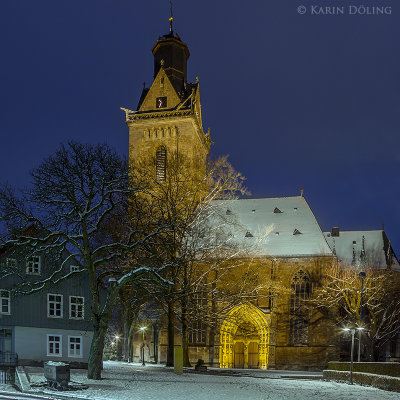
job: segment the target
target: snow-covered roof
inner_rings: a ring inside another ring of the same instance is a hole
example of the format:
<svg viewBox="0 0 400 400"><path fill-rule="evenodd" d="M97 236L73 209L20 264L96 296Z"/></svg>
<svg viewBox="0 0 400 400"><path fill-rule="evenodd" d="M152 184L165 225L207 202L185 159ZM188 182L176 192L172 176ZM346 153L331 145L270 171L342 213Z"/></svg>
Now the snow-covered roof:
<svg viewBox="0 0 400 400"><path fill-rule="evenodd" d="M213 202L218 208L220 214L225 216L227 221L231 219L233 222L228 233L234 242L244 246L249 246L251 254L255 256L290 257L321 256L333 255L315 217L304 197L298 196L296 197L286 197L253 199L221 200Z"/></svg>
<svg viewBox="0 0 400 400"><path fill-rule="evenodd" d="M399 263L395 256L385 232L381 230L355 231L338 231L338 236L333 236L331 232L323 232L332 250L344 265L369 266L377 268L386 268L389 263L389 259L391 259L391 267L396 269L399 268Z"/></svg>

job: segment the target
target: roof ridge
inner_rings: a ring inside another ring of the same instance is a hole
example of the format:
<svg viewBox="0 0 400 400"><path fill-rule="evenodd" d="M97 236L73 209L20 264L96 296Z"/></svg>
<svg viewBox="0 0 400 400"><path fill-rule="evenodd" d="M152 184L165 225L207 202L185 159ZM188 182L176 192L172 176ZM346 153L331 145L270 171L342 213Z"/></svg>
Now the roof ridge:
<svg viewBox="0 0 400 400"><path fill-rule="evenodd" d="M384 232L384 230L380 229L367 229L363 230L340 230L339 233L348 233L353 232L351 233L362 232ZM325 231L322 233L331 233L331 231Z"/></svg>
<svg viewBox="0 0 400 400"><path fill-rule="evenodd" d="M246 200L254 200L277 199L291 199L302 198L306 201L305 197L300 195L298 196L290 196L272 197L262 197L246 198L228 199L227 200L223 199L219 199L218 201L227 201Z"/></svg>

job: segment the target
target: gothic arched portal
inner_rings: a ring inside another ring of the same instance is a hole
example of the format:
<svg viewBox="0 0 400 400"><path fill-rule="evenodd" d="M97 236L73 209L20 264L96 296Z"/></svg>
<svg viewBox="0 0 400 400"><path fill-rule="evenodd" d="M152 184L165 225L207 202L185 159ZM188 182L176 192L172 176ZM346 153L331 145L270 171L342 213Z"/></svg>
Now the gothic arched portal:
<svg viewBox="0 0 400 400"><path fill-rule="evenodd" d="M241 304L231 309L226 315L220 331L220 368L256 368L267 369L268 365L269 343L270 329L264 313L258 308L251 304Z"/></svg>

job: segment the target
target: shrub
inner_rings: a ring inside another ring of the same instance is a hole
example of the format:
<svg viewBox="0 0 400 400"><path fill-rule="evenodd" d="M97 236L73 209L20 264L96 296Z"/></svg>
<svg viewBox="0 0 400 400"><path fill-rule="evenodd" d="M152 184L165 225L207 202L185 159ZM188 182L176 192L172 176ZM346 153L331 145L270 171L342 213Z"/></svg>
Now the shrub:
<svg viewBox="0 0 400 400"><path fill-rule="evenodd" d="M372 386L384 390L400 392L400 378L389 376L357 372L353 372L353 382L360 385L367 386ZM334 380L340 382L348 382L350 373L348 371L324 370L323 373L323 378L326 380Z"/></svg>
<svg viewBox="0 0 400 400"><path fill-rule="evenodd" d="M400 363L392 362L393 363L379 362L353 362L353 372L360 372L388 376L396 377L400 377ZM328 370L343 371L350 371L350 362L328 362Z"/></svg>

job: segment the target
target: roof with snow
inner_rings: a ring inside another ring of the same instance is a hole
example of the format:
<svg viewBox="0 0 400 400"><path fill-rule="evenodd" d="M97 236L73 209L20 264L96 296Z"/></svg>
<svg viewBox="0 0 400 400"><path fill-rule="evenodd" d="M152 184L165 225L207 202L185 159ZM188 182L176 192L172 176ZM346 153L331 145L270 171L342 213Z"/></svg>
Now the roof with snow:
<svg viewBox="0 0 400 400"><path fill-rule="evenodd" d="M315 217L304 197L298 196L296 197L264 198L256 199L220 200L213 202L219 210L219 214L224 215L226 221L231 220L231 224L225 224L224 229L234 242L249 248L252 256L293 257L320 256L332 256L332 251L328 245Z"/></svg>
<svg viewBox="0 0 400 400"><path fill-rule="evenodd" d="M337 228L333 228L332 232L323 232L332 250L341 262L346 265L365 266L371 266L379 269L389 267L397 269L400 267L389 240L383 230L353 231L341 231Z"/></svg>

